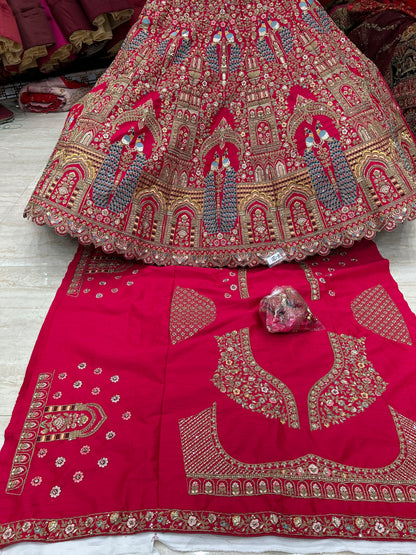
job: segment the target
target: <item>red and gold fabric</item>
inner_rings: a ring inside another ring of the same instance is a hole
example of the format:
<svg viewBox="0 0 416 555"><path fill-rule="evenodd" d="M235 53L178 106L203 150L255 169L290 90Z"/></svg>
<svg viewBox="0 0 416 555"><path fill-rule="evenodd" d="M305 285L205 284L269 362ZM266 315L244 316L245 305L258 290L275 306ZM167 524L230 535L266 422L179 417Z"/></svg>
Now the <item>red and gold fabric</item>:
<svg viewBox="0 0 416 555"><path fill-rule="evenodd" d="M364 241L350 249L333 250L329 256L272 268L238 269L158 268L80 247L57 294L36 344L0 456L0 545L24 541L49 542L105 535L126 535L145 531L204 533L238 536L271 536L415 541L416 523L416 410L414 400L416 322L374 244ZM300 293L325 327L321 331L275 334L268 333L259 316L259 301L278 284L290 284Z"/></svg>
<svg viewBox="0 0 416 555"><path fill-rule="evenodd" d="M288 261L317 253L323 254L340 245L347 245L415 217L415 147L412 135L378 70L347 40L316 1L274 1L266 7L235 0L224 6L202 0L183 4L178 0L148 2L141 18L133 28L112 65L89 94L72 108L58 143L24 213L38 224L48 224L61 234L69 234L85 243L158 265L181 264L195 266L253 266L266 263L267 257L280 248Z"/></svg>

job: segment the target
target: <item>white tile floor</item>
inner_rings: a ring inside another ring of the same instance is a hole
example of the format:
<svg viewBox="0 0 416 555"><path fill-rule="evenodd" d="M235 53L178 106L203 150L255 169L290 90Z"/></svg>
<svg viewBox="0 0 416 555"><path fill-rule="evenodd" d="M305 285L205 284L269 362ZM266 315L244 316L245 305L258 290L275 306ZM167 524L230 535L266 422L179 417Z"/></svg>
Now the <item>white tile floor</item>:
<svg viewBox="0 0 416 555"><path fill-rule="evenodd" d="M0 125L0 446L3 442L3 434L11 415L35 341L46 314L77 246L74 240L58 236L46 227L39 227L21 217L25 204L54 146L65 118L65 114L24 114L10 102L6 105L16 112L15 121L9 124ZM412 310L416 313L416 221L399 227L394 233L381 233L376 240L382 254L391 261L391 270ZM165 555L172 552L159 544L158 550ZM199 555L210 555L207 551L199 551ZM416 553L416 546L409 554Z"/></svg>

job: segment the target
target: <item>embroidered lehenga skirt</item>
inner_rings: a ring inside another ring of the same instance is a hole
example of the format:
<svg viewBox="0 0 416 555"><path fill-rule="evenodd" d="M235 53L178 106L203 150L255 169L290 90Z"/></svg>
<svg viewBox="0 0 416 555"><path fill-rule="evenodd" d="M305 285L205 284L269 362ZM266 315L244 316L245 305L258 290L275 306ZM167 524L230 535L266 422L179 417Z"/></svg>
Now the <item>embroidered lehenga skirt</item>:
<svg viewBox="0 0 416 555"><path fill-rule="evenodd" d="M70 234L84 244L92 243L106 251L160 265L179 264L202 266L252 266L265 263L268 257L279 251L289 261L317 253L323 254L340 244L346 246L416 216L416 150L412 135L378 70L347 40L315 0L255 2L232 0L223 3L206 0L156 0L147 4L142 16L127 37L114 62L92 90L70 112L54 152L24 212L37 223L53 226L59 234Z"/></svg>

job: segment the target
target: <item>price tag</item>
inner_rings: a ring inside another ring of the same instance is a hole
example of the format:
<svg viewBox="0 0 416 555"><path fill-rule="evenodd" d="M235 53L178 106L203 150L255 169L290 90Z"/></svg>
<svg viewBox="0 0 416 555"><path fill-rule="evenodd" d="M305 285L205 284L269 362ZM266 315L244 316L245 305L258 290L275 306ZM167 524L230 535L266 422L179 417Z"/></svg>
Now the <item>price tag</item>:
<svg viewBox="0 0 416 555"><path fill-rule="evenodd" d="M283 249L277 249L275 252L270 255L265 259L269 267L275 266L276 265L280 263L286 259L286 255Z"/></svg>

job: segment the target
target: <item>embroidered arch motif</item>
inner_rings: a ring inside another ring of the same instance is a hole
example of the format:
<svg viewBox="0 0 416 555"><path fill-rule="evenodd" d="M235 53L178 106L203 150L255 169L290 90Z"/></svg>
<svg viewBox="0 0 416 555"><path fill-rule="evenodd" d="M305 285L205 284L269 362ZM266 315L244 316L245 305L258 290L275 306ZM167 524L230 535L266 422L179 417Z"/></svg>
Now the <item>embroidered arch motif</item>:
<svg viewBox="0 0 416 555"><path fill-rule="evenodd" d="M248 215L250 219L251 235L254 243L262 243L271 241L270 232L269 230L271 227L268 222L268 208L261 203L254 203L247 211Z"/></svg>
<svg viewBox="0 0 416 555"><path fill-rule="evenodd" d="M361 101L359 97L352 87L348 85L343 85L340 89L340 93L344 98L348 104L352 107L359 105Z"/></svg>
<svg viewBox="0 0 416 555"><path fill-rule="evenodd" d="M216 337L220 353L218 367L212 379L214 385L229 397L243 407L254 412L258 412L268 418L279 419L282 424L287 424L292 428L300 428L299 418L295 399L290 389L279 379L266 371L257 364L252 353L248 327L239 331L235 330L222 336Z"/></svg>
<svg viewBox="0 0 416 555"><path fill-rule="evenodd" d="M181 151L186 151L189 138L190 134L190 132L187 126L183 125L179 130L177 137L176 144L176 148Z"/></svg>
<svg viewBox="0 0 416 555"><path fill-rule="evenodd" d="M387 384L375 370L366 355L365 340L342 334L328 333L329 338L334 354L334 361L332 369L311 388L308 397L309 418L311 430L316 430L340 423L353 416L365 410L385 391Z"/></svg>
<svg viewBox="0 0 416 555"><path fill-rule="evenodd" d="M79 182L83 180L85 177L84 173L81 168L76 165L69 165L64 168L63 173L57 184L54 187L53 191L50 196L51 200L58 201L64 206L67 206Z"/></svg>
<svg viewBox="0 0 416 555"><path fill-rule="evenodd" d="M137 229L137 235L144 239L149 240L151 239L154 225L155 216L157 209L154 202L148 201L143 203L141 209Z"/></svg>
<svg viewBox="0 0 416 555"><path fill-rule="evenodd" d="M368 169L367 175L377 196L379 200L382 204L387 204L394 200L400 199L400 197L395 188L391 180L387 174L387 170L384 168L377 165Z"/></svg>
<svg viewBox="0 0 416 555"><path fill-rule="evenodd" d="M36 445L40 443L61 440L73 440L93 435L100 428L107 418L105 413L101 406L95 403L76 403L68 405L47 405L49 395L55 372L44 372L39 375L33 394L29 412L26 417L15 453L6 490L6 494L20 495L23 491Z"/></svg>

